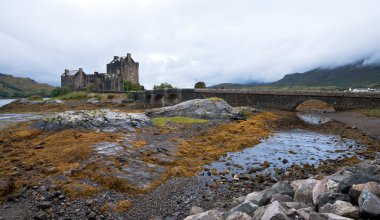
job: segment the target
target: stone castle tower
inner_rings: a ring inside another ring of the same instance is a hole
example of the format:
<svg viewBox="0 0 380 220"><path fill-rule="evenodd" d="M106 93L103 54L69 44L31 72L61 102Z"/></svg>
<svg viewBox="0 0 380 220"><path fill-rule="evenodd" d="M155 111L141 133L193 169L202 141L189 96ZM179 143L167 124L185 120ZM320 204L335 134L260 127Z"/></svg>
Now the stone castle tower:
<svg viewBox="0 0 380 220"><path fill-rule="evenodd" d="M129 52L126 57L113 56L114 58L106 67L108 72L104 73L100 73L96 72L93 74L86 74L81 67L79 70L66 70L61 76L61 86L76 90L89 89L99 91L124 91L124 81L130 81L139 84L139 63L133 60Z"/></svg>
<svg viewBox="0 0 380 220"><path fill-rule="evenodd" d="M118 76L121 76L123 82L124 81L131 81L134 83L139 83L139 63L134 61L132 58L130 53L128 53L126 57L124 57L114 56L114 60L107 64L107 74Z"/></svg>

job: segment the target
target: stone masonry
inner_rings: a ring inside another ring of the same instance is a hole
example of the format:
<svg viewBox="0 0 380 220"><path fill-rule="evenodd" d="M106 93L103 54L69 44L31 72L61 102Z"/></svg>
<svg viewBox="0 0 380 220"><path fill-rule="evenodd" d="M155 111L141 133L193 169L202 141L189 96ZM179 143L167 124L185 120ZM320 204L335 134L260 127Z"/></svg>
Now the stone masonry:
<svg viewBox="0 0 380 220"><path fill-rule="evenodd" d="M73 90L91 89L97 91L124 91L124 81L131 81L138 84L139 82L139 63L134 61L129 53L125 57L114 56L114 58L107 66L107 73L100 73L96 72L93 74L86 74L81 67L79 70L70 70L66 69L64 73L61 76L61 86L69 88Z"/></svg>

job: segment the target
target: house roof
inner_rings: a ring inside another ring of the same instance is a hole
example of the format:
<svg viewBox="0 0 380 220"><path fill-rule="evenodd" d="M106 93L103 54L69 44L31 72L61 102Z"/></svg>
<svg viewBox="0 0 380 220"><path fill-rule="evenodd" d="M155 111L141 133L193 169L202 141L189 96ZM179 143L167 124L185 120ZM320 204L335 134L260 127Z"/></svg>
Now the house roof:
<svg viewBox="0 0 380 220"><path fill-rule="evenodd" d="M76 74L79 70L69 70L69 71L64 73L64 74L68 75L72 75L71 76Z"/></svg>

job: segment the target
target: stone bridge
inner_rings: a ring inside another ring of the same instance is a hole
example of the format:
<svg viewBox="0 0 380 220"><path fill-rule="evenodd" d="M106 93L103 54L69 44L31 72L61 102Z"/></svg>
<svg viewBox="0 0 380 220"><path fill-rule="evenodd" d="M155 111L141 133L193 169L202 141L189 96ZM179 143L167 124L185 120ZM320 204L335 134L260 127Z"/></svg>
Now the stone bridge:
<svg viewBox="0 0 380 220"><path fill-rule="evenodd" d="M369 108L380 108L380 93L361 93L339 92L318 92L296 91L282 92L284 91L266 91L248 90L226 89L164 89L160 90L149 90L135 94L135 99L157 107L171 105L184 101L200 98L218 97L223 99L233 106L250 106L258 108L270 108L294 111L298 105L307 100L319 100L332 105L337 110L343 110Z"/></svg>

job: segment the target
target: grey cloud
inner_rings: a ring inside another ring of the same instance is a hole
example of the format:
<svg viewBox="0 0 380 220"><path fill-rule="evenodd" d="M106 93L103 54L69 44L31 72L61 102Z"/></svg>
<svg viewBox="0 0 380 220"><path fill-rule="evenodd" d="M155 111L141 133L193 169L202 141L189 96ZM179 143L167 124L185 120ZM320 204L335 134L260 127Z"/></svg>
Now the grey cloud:
<svg viewBox="0 0 380 220"><path fill-rule="evenodd" d="M365 58L367 63L375 63L380 61L380 28L378 28L380 2L374 0L360 1L354 0L350 1L338 0L333 1L275 0L258 1L248 0L227 1L221 0L184 0L180 1L168 0L141 0L137 1L111 0L58 0L54 1L42 0L3 0L0 16L0 72L30 77L39 81L59 85L59 76L65 68L73 68L83 67L86 72L105 71L105 65L115 55L121 55L131 52L134 59L140 62L140 73L141 83L150 88L155 84L166 81L180 87L191 87L197 81L204 81L208 84L227 82L262 81L267 82L281 79L286 73L306 71L318 67L330 67L342 65Z"/></svg>

